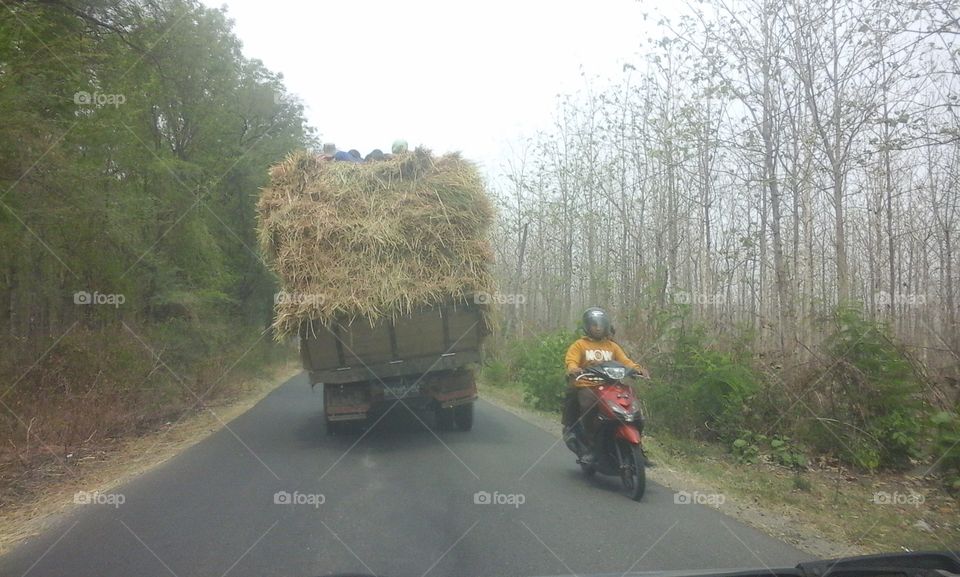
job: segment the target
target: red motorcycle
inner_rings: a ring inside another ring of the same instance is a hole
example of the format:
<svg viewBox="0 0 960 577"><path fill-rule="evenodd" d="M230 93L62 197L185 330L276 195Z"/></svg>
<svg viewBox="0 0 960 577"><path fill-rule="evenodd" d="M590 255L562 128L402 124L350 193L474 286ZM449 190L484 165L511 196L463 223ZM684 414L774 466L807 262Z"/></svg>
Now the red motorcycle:
<svg viewBox="0 0 960 577"><path fill-rule="evenodd" d="M596 419L595 433L591 439L586 437L584 423L579 423L565 439L567 446L578 456L577 461L586 475L591 476L598 472L604 475L619 476L628 495L637 502L644 495L646 482L645 471L646 458L642 445L642 437L644 421L640 404L631 386L623 382L628 377L641 377L641 373L614 360L587 367L575 380L579 383L590 383L589 389L596 397L595 407L580 419ZM591 463L582 459L588 449L595 457Z"/></svg>

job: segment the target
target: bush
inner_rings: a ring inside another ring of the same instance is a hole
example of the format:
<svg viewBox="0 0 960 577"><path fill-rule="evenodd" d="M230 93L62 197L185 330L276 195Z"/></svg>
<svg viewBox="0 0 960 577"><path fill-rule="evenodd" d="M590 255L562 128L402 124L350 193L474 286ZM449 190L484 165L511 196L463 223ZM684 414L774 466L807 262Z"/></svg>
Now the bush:
<svg viewBox="0 0 960 577"><path fill-rule="evenodd" d="M933 415L930 420L934 433L932 448L932 457L937 467L942 474L948 490L955 492L960 492L960 416L957 412L941 411Z"/></svg>
<svg viewBox="0 0 960 577"><path fill-rule="evenodd" d="M523 387L525 400L535 408L541 410L560 411L563 405L564 392L566 387L564 357L567 349L579 337L576 333L564 331L547 334L539 338L521 342L515 351L512 363L516 380Z"/></svg>
<svg viewBox="0 0 960 577"><path fill-rule="evenodd" d="M567 349L579 336L575 333L568 331L559 331L528 339L510 342L491 343L486 349L487 357L482 367L482 378L485 383L494 386L518 387L522 390L525 404L537 409L556 412L562 408L566 384L564 358Z"/></svg>
<svg viewBox="0 0 960 577"><path fill-rule="evenodd" d="M680 326L670 332L670 350L656 359L655 381L647 395L648 401L657 423L671 429L677 434L713 439L734 437L744 424L745 407L751 398L759 389L759 382L748 362L738 355L719 351L706 339L704 327L698 325L686 326L685 319L681 319Z"/></svg>
<svg viewBox="0 0 960 577"><path fill-rule="evenodd" d="M863 318L860 309L842 306L834 315L834 328L826 341L828 371L815 381L817 394L805 397L816 417L800 428L801 439L818 450L835 454L843 461L867 470L905 467L912 459L920 456L919 444L921 439L924 407L919 396L919 383L909 362L893 343L886 325Z"/></svg>
<svg viewBox="0 0 960 577"><path fill-rule="evenodd" d="M771 438L764 434L750 431L744 431L731 443L731 451L738 462L744 464L755 464L763 456L770 462L799 471L806 468L807 460L804 452L794 445L790 438L780 435L775 435Z"/></svg>
<svg viewBox="0 0 960 577"><path fill-rule="evenodd" d="M775 463L796 470L805 469L807 460L803 451L793 444L790 438L784 436L776 435L770 441L770 456Z"/></svg>
<svg viewBox="0 0 960 577"><path fill-rule="evenodd" d="M512 379L512 373L510 365L502 359L494 358L490 358L481 366L481 377L484 383L494 386L502 387L511 383Z"/></svg>
<svg viewBox="0 0 960 577"><path fill-rule="evenodd" d="M767 440L765 435L752 433L748 431L745 432L731 444L731 450L737 461L742 464L754 464L758 461L760 454L760 450L759 443L763 443Z"/></svg>

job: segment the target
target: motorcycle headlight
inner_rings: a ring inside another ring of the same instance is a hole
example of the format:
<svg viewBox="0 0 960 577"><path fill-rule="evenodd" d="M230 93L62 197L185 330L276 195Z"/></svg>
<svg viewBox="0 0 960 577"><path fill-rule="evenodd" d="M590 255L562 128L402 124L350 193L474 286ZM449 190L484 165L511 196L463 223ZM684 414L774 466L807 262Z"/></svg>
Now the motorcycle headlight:
<svg viewBox="0 0 960 577"><path fill-rule="evenodd" d="M617 380L621 380L625 378L626 374L626 369L622 367L609 367L605 369L605 371L610 379Z"/></svg>

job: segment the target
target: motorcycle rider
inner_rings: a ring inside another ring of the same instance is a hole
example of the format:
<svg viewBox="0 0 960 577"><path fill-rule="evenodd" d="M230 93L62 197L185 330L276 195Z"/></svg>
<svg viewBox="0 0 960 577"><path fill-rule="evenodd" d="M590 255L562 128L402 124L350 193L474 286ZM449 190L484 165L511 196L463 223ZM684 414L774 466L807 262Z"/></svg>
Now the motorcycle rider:
<svg viewBox="0 0 960 577"><path fill-rule="evenodd" d="M616 342L612 340L613 328L609 317L603 309L592 307L583 312L583 326L584 336L573 343L568 349L565 356L566 373L569 379L563 416L564 440L577 439L582 449L580 457L582 462L591 463L595 460L595 456L580 439L577 429L588 439L592 439L596 431L596 419L592 418L597 398L590 389L591 384L578 382L576 378L586 367L606 361L616 361L639 372L642 377L649 377L649 373L644 367L630 359Z"/></svg>

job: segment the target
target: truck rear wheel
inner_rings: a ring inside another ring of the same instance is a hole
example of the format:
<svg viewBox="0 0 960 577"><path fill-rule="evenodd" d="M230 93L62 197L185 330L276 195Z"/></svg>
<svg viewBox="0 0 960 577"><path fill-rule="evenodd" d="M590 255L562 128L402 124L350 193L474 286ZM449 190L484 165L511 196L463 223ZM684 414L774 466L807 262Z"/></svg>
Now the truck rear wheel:
<svg viewBox="0 0 960 577"><path fill-rule="evenodd" d="M461 405L454 408L454 420L458 429L465 431L469 431L472 429L474 417L474 405L472 402L467 404Z"/></svg>
<svg viewBox="0 0 960 577"><path fill-rule="evenodd" d="M436 429L443 431L452 429L455 421L455 413L453 409L437 407L435 411L436 425Z"/></svg>
<svg viewBox="0 0 960 577"><path fill-rule="evenodd" d="M335 421L325 420L325 426L326 434L330 436L337 435L341 434L343 430L343 424Z"/></svg>

